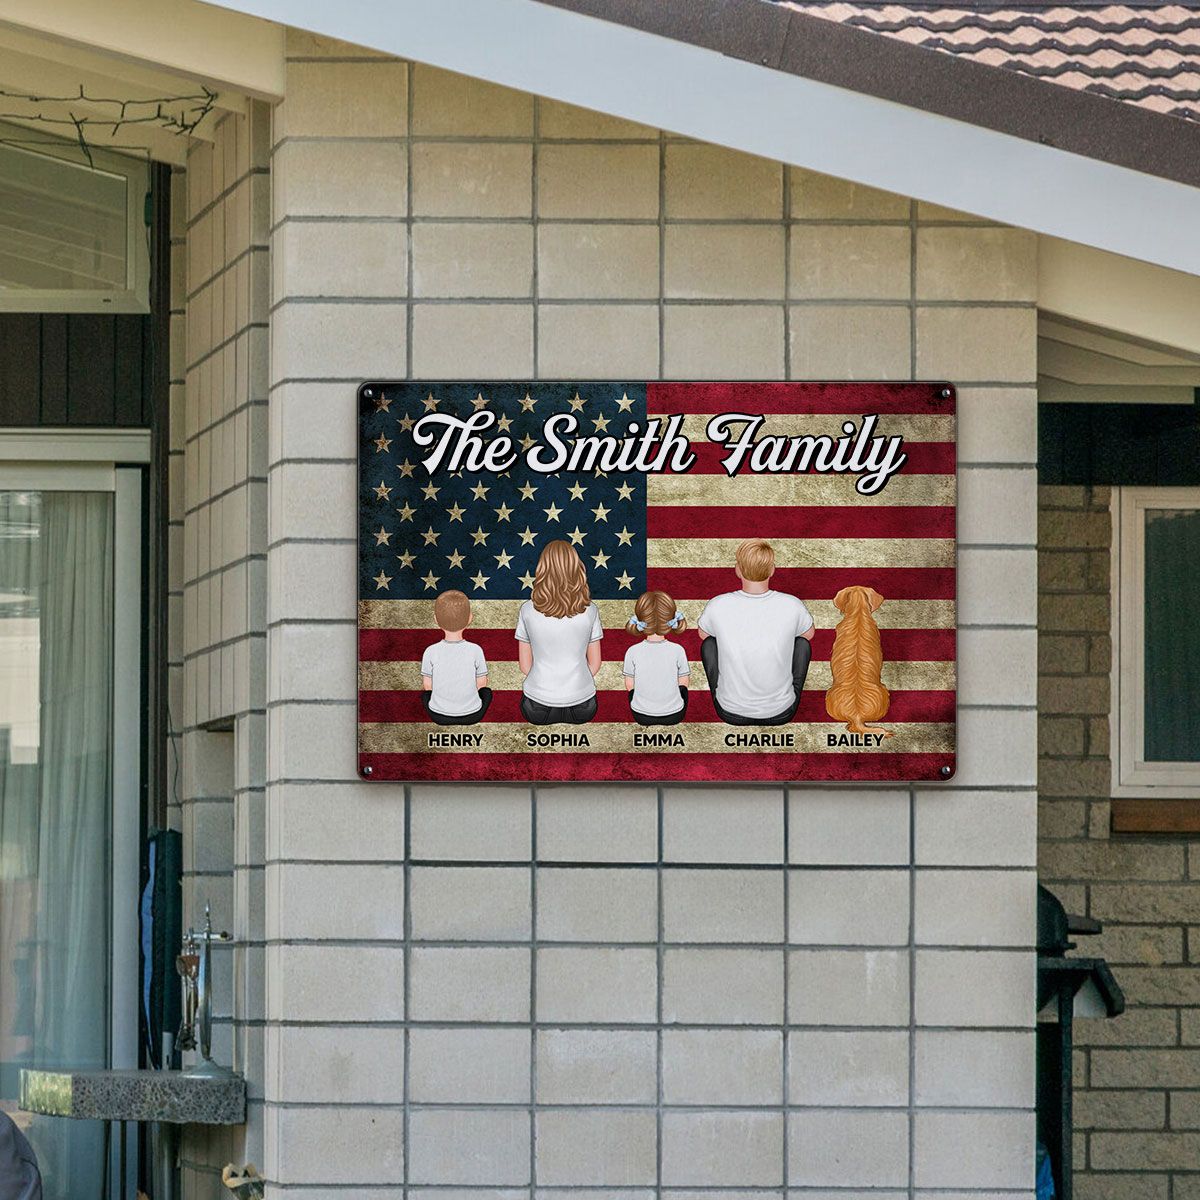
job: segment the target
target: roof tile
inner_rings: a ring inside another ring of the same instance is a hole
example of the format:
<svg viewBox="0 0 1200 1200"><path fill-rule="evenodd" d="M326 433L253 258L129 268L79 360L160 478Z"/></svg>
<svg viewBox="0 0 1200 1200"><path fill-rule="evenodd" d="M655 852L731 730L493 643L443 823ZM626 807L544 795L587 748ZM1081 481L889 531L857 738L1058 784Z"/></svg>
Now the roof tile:
<svg viewBox="0 0 1200 1200"><path fill-rule="evenodd" d="M777 0L782 6L922 46L1028 74L1062 86L1092 92L1177 117L1200 120L1200 9L1179 5L1159 5L955 6L879 3L848 3L843 0Z"/></svg>

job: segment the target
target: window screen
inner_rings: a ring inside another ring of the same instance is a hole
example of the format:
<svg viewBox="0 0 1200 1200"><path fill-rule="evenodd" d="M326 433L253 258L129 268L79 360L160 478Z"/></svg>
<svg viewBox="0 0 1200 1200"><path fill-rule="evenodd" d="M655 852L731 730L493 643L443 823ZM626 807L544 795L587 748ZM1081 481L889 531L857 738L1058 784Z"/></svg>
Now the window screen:
<svg viewBox="0 0 1200 1200"><path fill-rule="evenodd" d="M128 285L127 204L128 181L125 176L12 145L0 144L0 288L43 290L124 290Z"/></svg>
<svg viewBox="0 0 1200 1200"><path fill-rule="evenodd" d="M1170 762L1200 762L1200 622L1194 609L1193 598L1200 565L1200 509L1146 509L1145 514L1145 669L1144 756L1147 761Z"/></svg>

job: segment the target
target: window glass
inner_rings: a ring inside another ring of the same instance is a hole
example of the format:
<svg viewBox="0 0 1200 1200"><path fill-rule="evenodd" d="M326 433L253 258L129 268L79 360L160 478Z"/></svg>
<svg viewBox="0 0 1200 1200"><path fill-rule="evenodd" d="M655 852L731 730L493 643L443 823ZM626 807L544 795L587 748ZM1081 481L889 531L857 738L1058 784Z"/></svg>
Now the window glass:
<svg viewBox="0 0 1200 1200"><path fill-rule="evenodd" d="M1200 762L1200 622L1193 600L1200 563L1200 509L1146 509L1145 518L1144 631L1145 635L1144 758L1150 762Z"/></svg>
<svg viewBox="0 0 1200 1200"><path fill-rule="evenodd" d="M45 1200L100 1200L105 1194L106 1131L103 1122L33 1115L18 1108L20 1068L102 1068L109 1062L109 1039L113 616L113 505L110 493L0 491L0 1107L25 1131L40 1163Z"/></svg>
<svg viewBox="0 0 1200 1200"><path fill-rule="evenodd" d="M4 230L0 245L0 288L7 290L124 290L127 286L127 180L123 175L16 146L0 143L0 221Z"/></svg>

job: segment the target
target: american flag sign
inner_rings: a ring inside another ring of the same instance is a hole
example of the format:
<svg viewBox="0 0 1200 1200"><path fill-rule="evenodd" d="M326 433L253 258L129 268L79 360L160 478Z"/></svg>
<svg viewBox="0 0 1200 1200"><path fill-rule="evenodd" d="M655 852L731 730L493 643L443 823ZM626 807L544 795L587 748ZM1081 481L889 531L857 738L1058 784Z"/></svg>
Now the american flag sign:
<svg viewBox="0 0 1200 1200"><path fill-rule="evenodd" d="M934 781L953 776L956 738L955 591L956 442L954 389L943 383L611 382L384 382L359 388L359 629L358 758L361 775L374 780L553 781ZM567 616L553 611L554 571L567 562L577 585L581 563L594 613L572 592ZM656 618L630 626L640 596L664 592L677 611L656 635ZM774 574L739 567L744 543L768 546ZM756 657L760 640L805 658L806 674L774 657L765 668ZM787 696L780 712L765 713L752 694L759 685ZM653 671L663 672L655 705L648 704ZM710 601L734 593L720 621ZM683 663L686 692L673 673Z"/></svg>

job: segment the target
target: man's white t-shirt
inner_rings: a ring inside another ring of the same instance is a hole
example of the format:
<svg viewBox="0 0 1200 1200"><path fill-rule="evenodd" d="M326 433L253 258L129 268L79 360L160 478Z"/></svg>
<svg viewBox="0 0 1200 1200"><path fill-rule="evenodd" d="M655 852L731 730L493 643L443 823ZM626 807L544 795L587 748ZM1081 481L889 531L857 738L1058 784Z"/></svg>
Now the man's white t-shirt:
<svg viewBox="0 0 1200 1200"><path fill-rule="evenodd" d="M603 637L598 607L592 602L582 613L560 618L546 616L536 610L531 600L525 602L519 611L515 634L517 640L530 644L533 657L533 666L523 685L524 694L530 699L549 707L566 707L585 702L595 696L596 688L586 657L589 644Z"/></svg>
<svg viewBox="0 0 1200 1200"><path fill-rule="evenodd" d="M463 716L476 711L481 706L475 678L487 675L487 665L481 647L470 642L441 640L425 649L421 664L422 675L431 677L430 708L441 716Z"/></svg>
<svg viewBox="0 0 1200 1200"><path fill-rule="evenodd" d="M684 705L679 689L679 678L690 675L689 661L681 646L669 641L653 642L646 640L631 646L624 657L623 674L634 679L632 704L635 711L648 716L667 716L678 712Z"/></svg>
<svg viewBox="0 0 1200 1200"><path fill-rule="evenodd" d="M754 595L740 590L717 596L707 604L699 619L700 629L717 640L719 669L716 701L725 711L745 717L762 718L783 714L796 701L792 678L792 662L795 639L812 628L813 621L804 603L790 594L772 591Z"/></svg>

